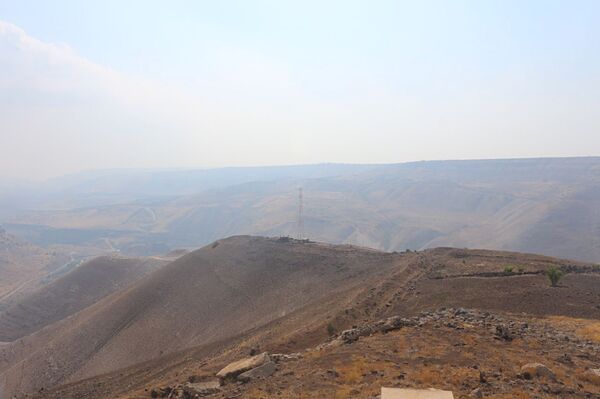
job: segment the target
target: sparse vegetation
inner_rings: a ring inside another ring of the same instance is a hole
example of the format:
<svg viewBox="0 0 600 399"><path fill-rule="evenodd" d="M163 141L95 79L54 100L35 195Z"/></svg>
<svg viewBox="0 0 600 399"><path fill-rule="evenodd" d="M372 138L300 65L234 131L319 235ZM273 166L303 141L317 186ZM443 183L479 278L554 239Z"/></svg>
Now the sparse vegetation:
<svg viewBox="0 0 600 399"><path fill-rule="evenodd" d="M552 287L556 287L561 278L564 276L564 273L559 269L555 267L550 267L546 272L547 277L550 281Z"/></svg>
<svg viewBox="0 0 600 399"><path fill-rule="evenodd" d="M335 335L336 333L336 329L330 321L327 326L327 332L330 337Z"/></svg>
<svg viewBox="0 0 600 399"><path fill-rule="evenodd" d="M525 268L523 266L507 265L506 267L505 265L503 272L505 273L503 274L510 275L516 273L517 273L521 274L525 272Z"/></svg>

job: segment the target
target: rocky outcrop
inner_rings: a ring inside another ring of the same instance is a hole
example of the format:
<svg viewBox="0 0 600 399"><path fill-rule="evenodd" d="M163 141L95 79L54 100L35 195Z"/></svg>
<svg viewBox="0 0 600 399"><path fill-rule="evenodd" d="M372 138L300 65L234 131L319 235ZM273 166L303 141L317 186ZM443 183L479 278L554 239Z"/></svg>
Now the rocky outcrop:
<svg viewBox="0 0 600 399"><path fill-rule="evenodd" d="M347 344L352 343L362 337L371 335L375 333L383 333L399 329L405 326L411 326L416 325L414 321L410 319L402 318L398 316L391 317L374 323L359 327L352 328L341 332L338 337L337 340Z"/></svg>
<svg viewBox="0 0 600 399"><path fill-rule="evenodd" d="M224 380L231 380L236 379L237 376L247 371L251 370L271 361L268 353L265 352L258 355L247 358L231 363L219 371L216 375L219 379Z"/></svg>
<svg viewBox="0 0 600 399"><path fill-rule="evenodd" d="M549 379L554 380L556 379L555 374L546 366L540 363L528 363L521 367L521 374L523 378L527 379L540 378L540 377Z"/></svg>
<svg viewBox="0 0 600 399"><path fill-rule="evenodd" d="M595 360L600 352L600 344L582 339L571 329L558 329L547 322L529 318L464 308L444 308L434 311L426 311L409 318L396 316L354 327L344 331L337 336L312 349L331 351L343 350L352 353L352 346L365 349L360 342L365 336L381 334L404 328L408 336L432 329L458 337L461 333L487 335L488 344L492 338L496 349L520 344L525 341L529 341L560 349L545 357L536 356L532 359L514 357L512 362L492 367L480 368L479 364L473 364L473 375L479 374L479 380L471 379L467 385L463 385L462 397L483 398L508 392L516 386L525 391L542 392L549 397L571 397L584 398L597 396L576 396L585 389L591 389L591 384L600 386L600 370L593 361L582 364L582 359ZM233 362L218 373L225 378L221 387L214 387L214 397L241 398L246 390L265 386L272 390L269 397L278 397L280 383L294 379L305 360L309 362L312 356L302 352L285 354L262 354ZM569 386L569 382L561 381L555 375L562 376L564 372L561 365L566 365L577 372L577 379L582 383L577 387ZM332 380L342 379L344 375L332 368L318 373L323 379ZM188 391L189 387L176 387L173 398L186 398ZM371 379L384 376L383 372L371 370ZM541 360L554 368L550 369L544 364L531 362ZM200 397L211 391L201 391L196 397ZM384 350L386 358L394 355ZM397 379L403 379L406 373L402 372ZM339 349L335 346L349 346ZM196 382L195 377L189 382Z"/></svg>
<svg viewBox="0 0 600 399"><path fill-rule="evenodd" d="M500 324L495 327L495 334L497 338L502 339L506 341L512 341L514 337L510 330L508 326L503 324Z"/></svg>
<svg viewBox="0 0 600 399"><path fill-rule="evenodd" d="M272 361L276 363L293 360L298 360L302 358L302 354L300 353L294 353L284 354L278 353L280 354L271 354L269 355Z"/></svg>
<svg viewBox="0 0 600 399"><path fill-rule="evenodd" d="M237 380L243 382L248 382L256 379L269 377L274 374L277 368L276 364L272 361L268 361L260 366L256 367L237 376Z"/></svg>
<svg viewBox="0 0 600 399"><path fill-rule="evenodd" d="M557 345L562 345L566 342L573 344L580 350L600 352L600 345L591 341L585 341L573 335L555 329L545 324L533 328L527 323L505 318L504 316L486 311L460 308L442 308L436 311L425 311L416 316L408 318L403 318L396 316L343 331L333 340L321 345L321 347L339 344L350 344L363 337L378 333L382 333L406 327L412 327L419 328L430 324L439 327L446 327L458 330L464 330L466 326L480 326L488 329L495 339L509 342L517 338L537 338L545 340ZM568 357L558 360L564 362L568 362Z"/></svg>
<svg viewBox="0 0 600 399"><path fill-rule="evenodd" d="M229 381L249 382L256 379L265 378L270 377L277 369L276 363L281 361L300 358L300 354L283 355L285 354L275 354L271 357L266 351L258 355L247 358L231 363L217 373L216 375L223 384Z"/></svg>
<svg viewBox="0 0 600 399"><path fill-rule="evenodd" d="M220 384L218 380L213 381L207 381L196 383L191 383L181 384L174 387L169 386L152 390L150 394L152 398L186 399L193 399L208 396L220 392Z"/></svg>

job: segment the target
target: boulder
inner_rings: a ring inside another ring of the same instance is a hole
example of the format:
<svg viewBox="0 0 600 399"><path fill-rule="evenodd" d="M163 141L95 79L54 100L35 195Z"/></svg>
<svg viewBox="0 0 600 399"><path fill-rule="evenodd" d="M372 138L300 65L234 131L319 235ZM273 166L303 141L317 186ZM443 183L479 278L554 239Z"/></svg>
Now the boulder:
<svg viewBox="0 0 600 399"><path fill-rule="evenodd" d="M207 396L216 393L220 391L220 384L218 380L213 381L208 381L197 383L187 383L183 385L182 390L184 393L184 397L190 397L190 398Z"/></svg>
<svg viewBox="0 0 600 399"><path fill-rule="evenodd" d="M221 379L233 379L239 375L247 371L260 366L266 363L271 361L271 360L267 352L265 352L258 355L247 358L231 363L219 371L216 376Z"/></svg>
<svg viewBox="0 0 600 399"><path fill-rule="evenodd" d="M272 375L276 370L276 365L274 361L269 361L258 367L252 369L241 374L237 376L237 380L244 382L248 382L252 380L262 378L266 378Z"/></svg>
<svg viewBox="0 0 600 399"><path fill-rule="evenodd" d="M346 330L340 333L340 335L338 339L347 344L351 343L357 340L361 337L368 336L376 332L377 330L368 325L362 327L358 327Z"/></svg>
<svg viewBox="0 0 600 399"><path fill-rule="evenodd" d="M360 329L358 328L353 328L341 332L339 338L341 340L346 343L350 343L355 341L358 340L361 335L360 333Z"/></svg>
<svg viewBox="0 0 600 399"><path fill-rule="evenodd" d="M521 375L526 379L531 379L535 377L541 377L548 378L552 380L556 380L555 374L546 366L540 363L528 363L521 367Z"/></svg>
<svg viewBox="0 0 600 399"><path fill-rule="evenodd" d="M405 320L399 316L394 316L385 320L381 325L379 329L382 332L386 332L396 330L402 328L405 324Z"/></svg>
<svg viewBox="0 0 600 399"><path fill-rule="evenodd" d="M470 397L476 399L480 399L484 397L483 392L481 388L477 388L473 390L472 390L470 394Z"/></svg>
<svg viewBox="0 0 600 399"><path fill-rule="evenodd" d="M149 395L153 398L186 399L193 399L208 396L220 392L220 384L218 380L208 381L193 383L180 384L174 387L168 387L152 389Z"/></svg>
<svg viewBox="0 0 600 399"><path fill-rule="evenodd" d="M495 335L499 338L508 341L512 341L514 338L511 332L510 331L508 326L502 324L495 326Z"/></svg>
<svg viewBox="0 0 600 399"><path fill-rule="evenodd" d="M169 396L173 390L173 388L168 386L167 387L163 387L154 389L151 390L150 394L151 398L163 398Z"/></svg>
<svg viewBox="0 0 600 399"><path fill-rule="evenodd" d="M600 369L587 369L583 374L583 378L588 381L596 385L600 385Z"/></svg>
<svg viewBox="0 0 600 399"><path fill-rule="evenodd" d="M270 359L276 363L293 360L298 360L302 358L302 354L300 353L292 353L288 354L270 354Z"/></svg>

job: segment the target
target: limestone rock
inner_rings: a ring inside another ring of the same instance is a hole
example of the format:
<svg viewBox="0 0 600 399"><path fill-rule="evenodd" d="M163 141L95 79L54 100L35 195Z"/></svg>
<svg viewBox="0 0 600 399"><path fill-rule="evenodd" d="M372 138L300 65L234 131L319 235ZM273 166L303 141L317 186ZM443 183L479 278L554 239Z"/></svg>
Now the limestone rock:
<svg viewBox="0 0 600 399"><path fill-rule="evenodd" d="M255 379L262 378L266 378L272 375L276 370L276 365L274 361L269 361L258 367L254 368L239 375L237 377L238 380L244 382L248 382Z"/></svg>
<svg viewBox="0 0 600 399"><path fill-rule="evenodd" d="M302 358L302 354L300 353L292 353L288 354L270 354L270 356L271 360L277 363L293 360L298 360Z"/></svg>
<svg viewBox="0 0 600 399"><path fill-rule="evenodd" d="M555 374L546 366L540 363L528 363L521 367L521 375L526 379L531 379L535 377L543 377L555 380Z"/></svg>
<svg viewBox="0 0 600 399"><path fill-rule="evenodd" d="M188 383L182 386L182 390L190 397L201 397L210 395L216 393L220 391L220 384L218 380L213 381L208 381L196 383Z"/></svg>
<svg viewBox="0 0 600 399"><path fill-rule="evenodd" d="M398 316L394 316L387 319L383 322L379 328L380 332L386 332L399 329L403 327L405 324L405 319L402 318Z"/></svg>
<svg viewBox="0 0 600 399"><path fill-rule="evenodd" d="M266 363L271 361L268 353L265 352L258 355L247 358L231 363L219 371L219 372L215 375L221 379L232 379L245 372L252 369L260 366Z"/></svg>

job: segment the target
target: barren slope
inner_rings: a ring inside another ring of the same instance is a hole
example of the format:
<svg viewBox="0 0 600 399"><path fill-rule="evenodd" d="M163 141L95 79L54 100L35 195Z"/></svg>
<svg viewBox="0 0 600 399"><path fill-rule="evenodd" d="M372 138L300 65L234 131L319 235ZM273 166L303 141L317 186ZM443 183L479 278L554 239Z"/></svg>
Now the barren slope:
<svg viewBox="0 0 600 399"><path fill-rule="evenodd" d="M279 241L272 239L234 237L190 254L156 272L120 295L114 295L80 313L67 323L62 321L20 341L0 352L7 361L2 369L7 392L45 388L43 397L148 397L148 388L185 381L190 375L213 373L228 362L246 356L251 348L284 353L309 350L328 340L327 324L338 332L353 326L362 326L392 315L409 316L448 305L476 307L497 312L525 312L536 317L559 315L600 319L596 286L600 281L598 269L590 265L534 255L489 251L472 251L447 248L398 254L389 254L355 248ZM551 288L542 273L552 265L568 272L560 287ZM482 339L482 344L473 349L476 355L494 358L497 354L485 352L487 339L476 330L468 341ZM149 360L118 371L77 382L78 378L87 377L141 360ZM302 376L288 393L292 396L313 377ZM418 347L426 347L428 343L419 341L420 333L416 330L410 339ZM69 381L74 383L50 390L49 386ZM253 392L243 387L230 395ZM505 267L513 267L514 274L504 274ZM320 366L335 365L325 358ZM308 373L316 366L309 364L305 366ZM18 369L10 364L23 360ZM365 356L362 348L355 356ZM436 362L447 362L445 355ZM376 385L369 385L365 395Z"/></svg>
<svg viewBox="0 0 600 399"><path fill-rule="evenodd" d="M7 233L0 226L0 309L4 308L16 298L36 285L39 279L69 261L69 257L60 253L38 247Z"/></svg>
<svg viewBox="0 0 600 399"><path fill-rule="evenodd" d="M126 258L114 256L102 256L86 262L72 271L52 282L41 287L25 296L0 313L0 341L12 341L36 331L47 325L73 314L113 292L119 291L136 280L149 273L168 261L155 258Z"/></svg>
<svg viewBox="0 0 600 399"><path fill-rule="evenodd" d="M76 314L0 349L4 386L7 392L35 389L124 367L174 351L231 337L253 328L259 327L324 298L379 277L392 267L393 255L371 250L247 237L232 237L191 253L158 270L123 292L116 293Z"/></svg>

